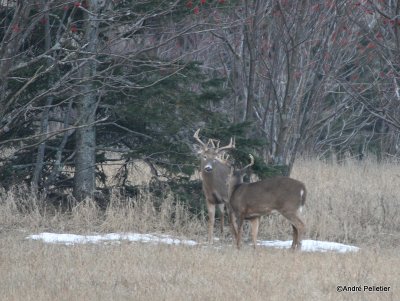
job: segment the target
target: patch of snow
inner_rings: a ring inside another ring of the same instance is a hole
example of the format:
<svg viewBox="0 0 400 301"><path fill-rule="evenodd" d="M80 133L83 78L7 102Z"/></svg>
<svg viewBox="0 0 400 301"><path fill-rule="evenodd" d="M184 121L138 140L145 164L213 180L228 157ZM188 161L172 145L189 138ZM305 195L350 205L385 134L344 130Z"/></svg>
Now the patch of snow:
<svg viewBox="0 0 400 301"><path fill-rule="evenodd" d="M197 244L197 242L190 240L182 240L172 237L168 235L157 235L147 234L131 233L121 234L117 233L113 233L102 235L84 235L68 234L46 233L39 233L41 234L32 235L28 236L27 239L40 240L46 243L50 243L70 245L79 244L93 243L108 242L119 242L123 240L134 242L138 242L172 244L182 244L192 246Z"/></svg>
<svg viewBox="0 0 400 301"><path fill-rule="evenodd" d="M360 249L354 246L333 242L324 241L306 240L302 240L302 245L301 250L307 252L327 252L329 251L342 253L351 252L356 252ZM290 248L292 243L291 239L290 241L258 241L257 245L265 247L284 248Z"/></svg>
<svg viewBox="0 0 400 301"><path fill-rule="evenodd" d="M119 243L122 241L138 242L147 243L176 245L183 244L181 245L194 246L200 244L193 240L183 240L168 235L129 233L113 233L101 235L85 235L67 234L47 233L45 232L28 236L27 239L34 240L39 240L48 243L69 245L93 243L105 243L109 242L114 243ZM356 252L360 249L357 247L334 242L307 240L303 240L301 250L307 252L337 252L341 253L352 252ZM293 241L275 241L258 241L258 245L262 247L285 248L290 248Z"/></svg>

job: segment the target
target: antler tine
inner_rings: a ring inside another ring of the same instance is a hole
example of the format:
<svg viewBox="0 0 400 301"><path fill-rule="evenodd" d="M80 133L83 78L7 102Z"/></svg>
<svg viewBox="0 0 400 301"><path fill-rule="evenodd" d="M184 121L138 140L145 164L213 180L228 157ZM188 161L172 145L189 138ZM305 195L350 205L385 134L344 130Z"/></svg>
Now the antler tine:
<svg viewBox="0 0 400 301"><path fill-rule="evenodd" d="M218 149L220 142L220 141L216 139L211 139L211 137L208 141L208 144L211 144L214 149Z"/></svg>
<svg viewBox="0 0 400 301"><path fill-rule="evenodd" d="M230 156L229 154L225 153L222 154L222 158L224 161L228 161L228 160Z"/></svg>
<svg viewBox="0 0 400 301"><path fill-rule="evenodd" d="M235 148L235 144L233 138L231 138L230 141L231 142L227 145L223 147L217 149L217 152L219 152L223 150Z"/></svg>
<svg viewBox="0 0 400 301"><path fill-rule="evenodd" d="M230 155L224 152L225 153L220 154L216 159L221 162L221 163L230 165L228 161L228 160L230 157Z"/></svg>
<svg viewBox="0 0 400 301"><path fill-rule="evenodd" d="M208 147L207 146L204 142L200 140L199 136L200 128L195 132L195 133L193 137L195 138L198 143L204 147Z"/></svg>
<svg viewBox="0 0 400 301"><path fill-rule="evenodd" d="M254 157L250 154L249 153L250 161L251 161L250 164L247 165L241 169L243 171L252 166L253 164L254 166Z"/></svg>

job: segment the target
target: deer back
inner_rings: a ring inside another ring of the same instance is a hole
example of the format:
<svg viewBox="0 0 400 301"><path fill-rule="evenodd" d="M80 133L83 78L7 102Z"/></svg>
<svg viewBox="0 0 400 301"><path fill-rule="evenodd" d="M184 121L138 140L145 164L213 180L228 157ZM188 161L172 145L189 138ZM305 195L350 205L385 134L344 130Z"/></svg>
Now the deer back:
<svg viewBox="0 0 400 301"><path fill-rule="evenodd" d="M285 177L277 177L273 178L267 179L258 182L237 184L233 189L230 202L233 209L238 212L258 212L267 213L273 210L282 211L290 211L299 209L304 204L306 191L305 185L301 182L291 178Z"/></svg>

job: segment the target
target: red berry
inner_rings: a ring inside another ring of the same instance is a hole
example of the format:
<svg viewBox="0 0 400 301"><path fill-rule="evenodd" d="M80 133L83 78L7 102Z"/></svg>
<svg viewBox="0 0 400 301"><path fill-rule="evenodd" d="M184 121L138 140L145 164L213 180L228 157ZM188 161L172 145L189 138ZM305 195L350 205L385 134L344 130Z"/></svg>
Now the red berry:
<svg viewBox="0 0 400 301"><path fill-rule="evenodd" d="M195 13L193 14L198 14L199 12L199 8L200 7L196 6L193 11Z"/></svg>
<svg viewBox="0 0 400 301"><path fill-rule="evenodd" d="M199 2L203 5L206 4L206 0L202 0Z"/></svg>
<svg viewBox="0 0 400 301"><path fill-rule="evenodd" d="M188 1L186 4L187 9L188 8L192 8L193 6L193 2L192 1Z"/></svg>
<svg viewBox="0 0 400 301"><path fill-rule="evenodd" d="M19 32L20 30L20 28L18 24L16 24L12 26L12 31L15 32Z"/></svg>
<svg viewBox="0 0 400 301"><path fill-rule="evenodd" d="M81 3L79 2L74 2L74 6L76 7L80 7L81 5Z"/></svg>
<svg viewBox="0 0 400 301"><path fill-rule="evenodd" d="M372 49L376 47L376 46L373 42L369 42L367 45L368 50L369 49Z"/></svg>

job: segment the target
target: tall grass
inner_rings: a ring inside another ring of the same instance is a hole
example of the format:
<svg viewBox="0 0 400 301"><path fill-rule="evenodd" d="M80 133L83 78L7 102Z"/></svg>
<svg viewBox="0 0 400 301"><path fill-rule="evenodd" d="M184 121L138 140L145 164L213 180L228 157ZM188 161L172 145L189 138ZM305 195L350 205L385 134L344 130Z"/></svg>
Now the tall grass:
<svg viewBox="0 0 400 301"><path fill-rule="evenodd" d="M87 200L80 203L77 203L71 199L71 209L66 211L64 207L50 206L44 197L35 197L27 187L15 187L9 191L0 191L0 227L5 230L21 229L29 231L39 231L48 230L65 232L72 231L77 233L98 232L127 232L132 231L144 233L149 232L159 232L182 235L201 235L206 224L205 215L197 216L193 215L184 203L178 201L169 193L165 194L161 200L155 201L151 194L142 194L137 198L127 198L115 193L111 201L105 210L101 209L94 201Z"/></svg>
<svg viewBox="0 0 400 301"><path fill-rule="evenodd" d="M194 216L186 206L166 192L161 202L146 193L135 199L124 198L117 194L112 197L112 201L104 211L93 202L71 203L71 210L64 211L56 207L48 207L44 198L34 198L25 187L15 187L12 191L0 191L0 300L245 300L400 300L400 290L398 286L400 258L398 250L400 229L398 197L400 193L399 177L400 171L397 165L389 163L377 164L372 161L360 162L349 161L342 165L328 164L312 160L298 160L291 176L304 182L308 190L308 197L303 215L307 228L306 238L352 243L362 247L360 252L347 254L325 253L309 253L259 248L255 251L246 245L239 251L232 245L228 229L224 239L212 246L201 244L196 247L156 245L123 242L119 244L69 246L45 244L25 239L27 233L42 231L52 231L86 233L99 232L153 232L173 234L202 241L206 240L206 215ZM291 239L291 228L286 220L278 215L265 218L261 224L259 239ZM337 292L337 286L381 286L390 287L388 292ZM220 236L218 228L215 236Z"/></svg>
<svg viewBox="0 0 400 301"><path fill-rule="evenodd" d="M372 160L358 161L348 160L341 165L324 163L314 160L299 160L295 166L292 176L305 182L308 190L308 199L305 206L304 219L307 225L307 236L314 239L331 240L362 245L378 245L382 247L394 247L399 245L400 239L400 170L398 164L390 162L378 163Z"/></svg>
<svg viewBox="0 0 400 301"><path fill-rule="evenodd" d="M379 164L371 160L360 161L348 161L341 165L325 163L315 160L298 160L291 176L304 182L308 191L306 203L302 216L306 226L306 238L341 242L359 245L389 247L397 246L400 242L400 170L397 164L389 162ZM46 206L46 199L33 196L26 187L19 186L9 191L0 191L0 226L4 229L23 228L32 231L48 230L84 232L134 231L141 232L160 232L202 238L206 237L206 212L200 216L194 216L186 205L178 201L167 191L160 201L150 194L142 194L136 199L125 198L115 193L107 209L102 211L94 202L71 203L72 210L65 212L59 208ZM260 230L259 239L291 239L291 228L286 220L277 213L262 219ZM226 236L230 236L229 227L226 227ZM216 236L220 236L219 229L216 229Z"/></svg>

